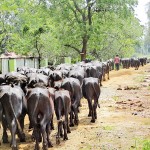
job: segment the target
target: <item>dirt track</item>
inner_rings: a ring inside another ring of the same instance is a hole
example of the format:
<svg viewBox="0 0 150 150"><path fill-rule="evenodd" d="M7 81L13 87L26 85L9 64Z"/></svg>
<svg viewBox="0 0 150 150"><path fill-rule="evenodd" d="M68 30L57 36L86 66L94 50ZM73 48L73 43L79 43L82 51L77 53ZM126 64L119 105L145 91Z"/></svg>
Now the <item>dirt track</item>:
<svg viewBox="0 0 150 150"><path fill-rule="evenodd" d="M149 146L149 150L150 150L150 64L143 67L140 67L138 71L134 70L133 68L129 69L122 69L118 71L110 71L110 80L102 83L100 101L101 108L97 109L98 113L98 118L95 124L90 123L91 118L87 117L88 113L88 108L86 99L82 99L82 106L80 110L79 119L79 125L70 129L72 133L68 134L69 141L61 141L61 144L57 146L55 141L56 129L56 123L55 125L55 129L52 133L51 137L53 145L53 148L50 148L50 150L86 150L128 150L132 149L141 150L145 143ZM28 126L28 117L26 117L25 124L25 130L27 138L27 143L18 143L19 147L19 150L34 150L34 144L30 138L31 132L29 133L27 132ZM9 144L2 144L0 148L2 150L10 149ZM117 90L118 88L123 90Z"/></svg>

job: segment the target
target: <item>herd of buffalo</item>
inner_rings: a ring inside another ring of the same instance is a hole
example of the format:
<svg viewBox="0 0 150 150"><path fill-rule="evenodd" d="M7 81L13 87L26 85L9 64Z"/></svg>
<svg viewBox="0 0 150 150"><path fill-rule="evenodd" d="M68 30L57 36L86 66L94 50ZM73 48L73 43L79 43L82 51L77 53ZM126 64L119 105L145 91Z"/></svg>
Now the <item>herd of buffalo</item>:
<svg viewBox="0 0 150 150"><path fill-rule="evenodd" d="M99 87L102 86L102 80L106 81L106 75L109 80L109 71L114 70L114 63L113 58L105 62L93 61L87 63L85 61L70 65L71 64L61 64L55 67L50 66L39 69L22 67L23 68L17 68L16 72L11 72L4 74L6 75L0 74L0 121L3 127L3 132L2 139L3 143L8 143L7 129L9 129L11 134L11 146L12 150L17 150L16 135L17 134L21 142L25 142L24 123L24 119L27 113L29 120L29 129L33 130L31 138L35 143L35 150L40 150L39 144L42 140L43 144L43 150L47 150L48 148L53 146L50 140L50 133L54 128L53 119L55 114L56 116L58 129L56 137L56 143L59 144L61 136L64 141L68 139L67 133L71 133L70 127L74 126L79 124L79 117L78 119L79 107L83 104L79 101L84 97L88 102L88 106L89 110L88 114L91 118L91 122L94 123L97 118L97 113L96 111L97 107L100 107L98 100L101 92ZM121 61L123 68L135 67L136 70L140 66L146 64L147 58L143 58L137 59L133 58L129 59L124 57Z"/></svg>

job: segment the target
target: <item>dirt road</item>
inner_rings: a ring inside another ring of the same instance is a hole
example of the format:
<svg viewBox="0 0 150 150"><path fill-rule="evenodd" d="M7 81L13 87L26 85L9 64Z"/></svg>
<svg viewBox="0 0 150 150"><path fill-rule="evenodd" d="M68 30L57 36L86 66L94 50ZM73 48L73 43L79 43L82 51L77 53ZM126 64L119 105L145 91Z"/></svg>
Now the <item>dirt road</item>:
<svg viewBox="0 0 150 150"><path fill-rule="evenodd" d="M71 127L71 132L68 136L69 140L65 141L62 140L60 145L57 146L55 141L56 129L56 123L55 125L55 129L52 133L51 137L53 145L53 148L50 148L50 150L96 150L133 150L131 149L139 150L148 147L144 150L150 150L150 64L145 65L147 66L140 67L138 71L133 69L122 69L118 71L110 71L110 80L102 83L100 100L101 109L97 108L98 114L98 118L95 124L90 123L91 118L87 117L88 113L88 108L86 99L82 99L82 107L80 108L79 121L79 126ZM19 150L34 150L34 144L30 138L31 132L29 133L27 132L28 128L28 117L26 117L25 124L25 129L27 137L27 143L19 143ZM10 149L9 144L2 144L0 148L2 150Z"/></svg>

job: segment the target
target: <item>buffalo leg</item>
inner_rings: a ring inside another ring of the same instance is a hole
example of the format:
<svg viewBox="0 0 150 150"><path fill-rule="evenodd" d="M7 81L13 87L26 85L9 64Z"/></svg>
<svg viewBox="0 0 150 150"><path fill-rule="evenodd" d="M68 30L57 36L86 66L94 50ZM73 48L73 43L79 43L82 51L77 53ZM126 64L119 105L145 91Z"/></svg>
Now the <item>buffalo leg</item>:
<svg viewBox="0 0 150 150"><path fill-rule="evenodd" d="M60 144L60 134L61 130L62 122L61 120L58 120L58 131L56 137L56 144Z"/></svg>
<svg viewBox="0 0 150 150"><path fill-rule="evenodd" d="M73 105L73 109L75 116L74 122L77 126L79 122L78 115L78 106L77 105Z"/></svg>
<svg viewBox="0 0 150 150"><path fill-rule="evenodd" d="M24 122L25 114L24 114L19 117L19 121L22 131L23 131L24 127ZM25 138L25 133L23 132L19 132L20 133L20 137L18 138L20 138L20 142L25 142L26 141Z"/></svg>
<svg viewBox="0 0 150 150"><path fill-rule="evenodd" d="M36 142L35 145L35 150L40 150L39 143L39 130L37 126L35 126L33 130L34 131L34 135L35 141Z"/></svg>
<svg viewBox="0 0 150 150"><path fill-rule="evenodd" d="M18 148L17 147L16 140L15 136L17 128L15 120L14 119L11 123L10 129L11 135L11 144L12 150L17 150Z"/></svg>
<svg viewBox="0 0 150 150"><path fill-rule="evenodd" d="M3 138L3 143L10 143L8 141L7 128L7 122L5 118L3 116L2 119L2 123L3 129L3 133L2 140Z"/></svg>
<svg viewBox="0 0 150 150"><path fill-rule="evenodd" d="M110 79L109 76L109 71L107 75L108 77L108 81Z"/></svg>
<svg viewBox="0 0 150 150"><path fill-rule="evenodd" d="M66 117L67 127L67 133L71 133L68 120L68 113Z"/></svg>
<svg viewBox="0 0 150 150"><path fill-rule="evenodd" d="M47 124L46 130L47 136L48 148L49 146L49 148L54 146L52 144L49 137L50 135L50 124Z"/></svg>
<svg viewBox="0 0 150 150"><path fill-rule="evenodd" d="M91 112L92 108L91 101L89 99L88 102L89 112L88 117L92 116L92 110Z"/></svg>
<svg viewBox="0 0 150 150"><path fill-rule="evenodd" d="M64 135L64 139L62 140L68 140L67 133L67 123L66 119L63 123Z"/></svg>
<svg viewBox="0 0 150 150"><path fill-rule="evenodd" d="M90 99L88 100L89 104L89 111L91 111L92 120L91 121L93 124L95 121L94 113L93 109L94 109L92 105L92 99Z"/></svg>
<svg viewBox="0 0 150 150"><path fill-rule="evenodd" d="M70 127L73 127L74 126L73 117L73 109L71 107L70 118Z"/></svg>
<svg viewBox="0 0 150 150"><path fill-rule="evenodd" d="M54 126L53 119L53 114L52 117L50 125L51 125L51 130L54 130Z"/></svg>
<svg viewBox="0 0 150 150"><path fill-rule="evenodd" d="M96 112L98 101L96 98L94 101L93 109L94 113L94 118L97 119L97 112Z"/></svg>
<svg viewBox="0 0 150 150"><path fill-rule="evenodd" d="M105 76L105 72L103 75L103 81L106 81Z"/></svg>
<svg viewBox="0 0 150 150"><path fill-rule="evenodd" d="M43 138L43 150L48 150L47 136L46 131L46 125L45 124L43 125L42 123L41 127L41 131Z"/></svg>

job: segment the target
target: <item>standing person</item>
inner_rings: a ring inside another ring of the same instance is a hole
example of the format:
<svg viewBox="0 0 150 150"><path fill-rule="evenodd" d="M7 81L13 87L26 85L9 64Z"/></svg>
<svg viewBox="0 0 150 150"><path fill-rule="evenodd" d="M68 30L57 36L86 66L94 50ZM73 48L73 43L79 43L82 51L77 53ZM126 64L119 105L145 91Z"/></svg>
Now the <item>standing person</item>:
<svg viewBox="0 0 150 150"><path fill-rule="evenodd" d="M115 67L118 72L119 69L120 59L118 55L116 55L116 57L114 59Z"/></svg>

